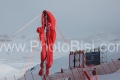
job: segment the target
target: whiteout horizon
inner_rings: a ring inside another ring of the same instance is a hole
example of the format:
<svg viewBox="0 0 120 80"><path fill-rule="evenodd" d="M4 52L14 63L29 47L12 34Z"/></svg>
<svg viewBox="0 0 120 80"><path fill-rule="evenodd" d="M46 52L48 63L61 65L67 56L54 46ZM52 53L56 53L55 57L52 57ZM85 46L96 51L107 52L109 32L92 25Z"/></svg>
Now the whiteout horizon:
<svg viewBox="0 0 120 80"><path fill-rule="evenodd" d="M59 41L53 45L54 44L50 44L49 46L53 46L51 45L55 46L53 48L53 53L54 51L63 52L69 52L67 51L71 52L70 51L80 50L84 50L89 49L89 50L97 48L95 46L94 39L91 44L89 43L85 43L81 40L80 42L76 40L73 40L69 43L71 44L63 43L62 43ZM13 50L16 50L16 52L32 52L32 50L38 47L39 47L41 52L42 46L42 45L46 45L47 49L49 47L45 44L41 44L39 41L35 40L32 40L31 39L30 43L29 47L30 45L30 50L26 49L26 43L18 43L20 44L16 43L10 44L11 43L5 44L6 43L1 44L0 49L0 53L3 49L7 52L13 52ZM115 44L113 43L105 44L107 43L102 43L99 45L99 49L103 52L109 51L110 52L117 51L118 53L119 49L120 43ZM101 48L106 47L104 50ZM50 50L52 51L51 48Z"/></svg>

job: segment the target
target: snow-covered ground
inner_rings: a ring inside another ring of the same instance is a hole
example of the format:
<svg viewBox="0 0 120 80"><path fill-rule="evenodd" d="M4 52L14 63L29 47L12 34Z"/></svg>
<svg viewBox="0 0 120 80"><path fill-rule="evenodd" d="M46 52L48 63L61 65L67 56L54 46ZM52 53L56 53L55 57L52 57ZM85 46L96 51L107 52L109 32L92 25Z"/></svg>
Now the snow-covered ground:
<svg viewBox="0 0 120 80"><path fill-rule="evenodd" d="M120 78L120 70L116 71L116 72L111 74L101 75L98 76L98 80L119 80Z"/></svg>
<svg viewBox="0 0 120 80"><path fill-rule="evenodd" d="M37 34L36 36L31 35L26 37L26 36L22 35L24 36L15 37L7 41L10 41L5 43L6 44L11 43L9 44L16 43L26 43L25 51L23 53L22 51L18 52L14 49L13 50L11 53L10 50L7 52L4 51L6 50L2 50L0 54L0 79L2 78L9 77L13 77L14 75L19 76L21 76L24 72L26 68L27 63L28 63L30 55L31 55L31 52L29 50L31 49L30 45L30 41L33 40L35 40L37 38ZM96 45L96 47L98 47L100 43L105 43L107 44L112 43L116 44L120 42L120 41L119 37L115 36L112 36L105 33L99 33L101 34L97 34L93 36L88 37L83 39L75 38L69 40L69 44L71 40L78 40L80 42L82 40L85 42L83 43L88 43L92 44L92 40L94 40ZM59 72L61 68L66 69L67 69L69 64L68 61L68 55L70 51L64 52L63 51L59 52L57 49L54 53L54 60L53 65L50 70L50 74L52 74L56 72ZM40 47L41 46L37 47L32 55L32 59L30 61L29 65L27 69L26 75L30 76L30 72L31 72L36 75L37 78L37 76L40 77L37 75L40 67L39 68L40 59L39 55L40 56L39 52L40 54ZM111 79L111 80L115 79L113 80L118 80L119 78L120 71L116 72L111 74L103 75L98 76L99 80ZM108 61L112 59L116 59L120 58L120 49L117 53L117 51L112 52L108 52ZM59 40L62 44L64 43L62 39L57 39L56 43L56 45ZM7 36L2 36L1 39L3 39ZM31 70L32 69L34 70Z"/></svg>

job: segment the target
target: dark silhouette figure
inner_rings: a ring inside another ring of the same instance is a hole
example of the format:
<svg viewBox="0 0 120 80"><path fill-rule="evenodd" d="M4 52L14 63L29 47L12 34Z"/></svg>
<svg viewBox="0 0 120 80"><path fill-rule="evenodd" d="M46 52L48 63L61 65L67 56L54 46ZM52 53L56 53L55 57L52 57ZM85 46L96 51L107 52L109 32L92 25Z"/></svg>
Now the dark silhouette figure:
<svg viewBox="0 0 120 80"><path fill-rule="evenodd" d="M94 68L94 70L92 72L93 76L96 75L96 68Z"/></svg>
<svg viewBox="0 0 120 80"><path fill-rule="evenodd" d="M63 69L61 67L61 73L63 73Z"/></svg>

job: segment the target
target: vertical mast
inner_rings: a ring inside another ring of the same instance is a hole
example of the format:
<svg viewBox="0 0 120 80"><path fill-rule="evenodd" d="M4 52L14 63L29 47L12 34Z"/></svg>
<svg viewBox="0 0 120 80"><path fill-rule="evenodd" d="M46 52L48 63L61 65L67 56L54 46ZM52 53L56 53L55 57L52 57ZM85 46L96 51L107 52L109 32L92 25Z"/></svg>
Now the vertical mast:
<svg viewBox="0 0 120 80"><path fill-rule="evenodd" d="M48 16L46 11L44 9L44 36L46 44L47 45L47 36L46 34L48 26L47 23L48 25ZM43 64L44 70L43 79L46 80L46 59ZM48 48L48 46L47 46L46 47L46 54L47 54ZM46 56L47 59L47 55Z"/></svg>

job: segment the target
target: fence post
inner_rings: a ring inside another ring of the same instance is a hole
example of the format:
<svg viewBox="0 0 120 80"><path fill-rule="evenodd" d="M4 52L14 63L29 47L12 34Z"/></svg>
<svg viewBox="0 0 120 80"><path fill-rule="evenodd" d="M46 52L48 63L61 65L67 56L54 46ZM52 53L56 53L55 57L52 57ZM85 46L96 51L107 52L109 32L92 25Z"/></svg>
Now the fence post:
<svg viewBox="0 0 120 80"><path fill-rule="evenodd" d="M32 72L31 73L33 80L34 80L34 78Z"/></svg>
<svg viewBox="0 0 120 80"><path fill-rule="evenodd" d="M112 71L110 65L108 63L108 65L110 69L112 74Z"/></svg>
<svg viewBox="0 0 120 80"><path fill-rule="evenodd" d="M16 80L15 76L14 74L14 79Z"/></svg>
<svg viewBox="0 0 120 80"><path fill-rule="evenodd" d="M100 64L102 67L105 73L107 74L107 73L102 65L103 64Z"/></svg>
<svg viewBox="0 0 120 80"><path fill-rule="evenodd" d="M74 79L75 80L75 79L72 69L71 70L72 74Z"/></svg>
<svg viewBox="0 0 120 80"><path fill-rule="evenodd" d="M96 74L96 80L98 80L98 73L97 69L95 70Z"/></svg>
<svg viewBox="0 0 120 80"><path fill-rule="evenodd" d="M64 80L63 72L62 75L62 76Z"/></svg>
<svg viewBox="0 0 120 80"><path fill-rule="evenodd" d="M118 71L118 68L114 61L112 60L114 59L111 59L117 69Z"/></svg>

